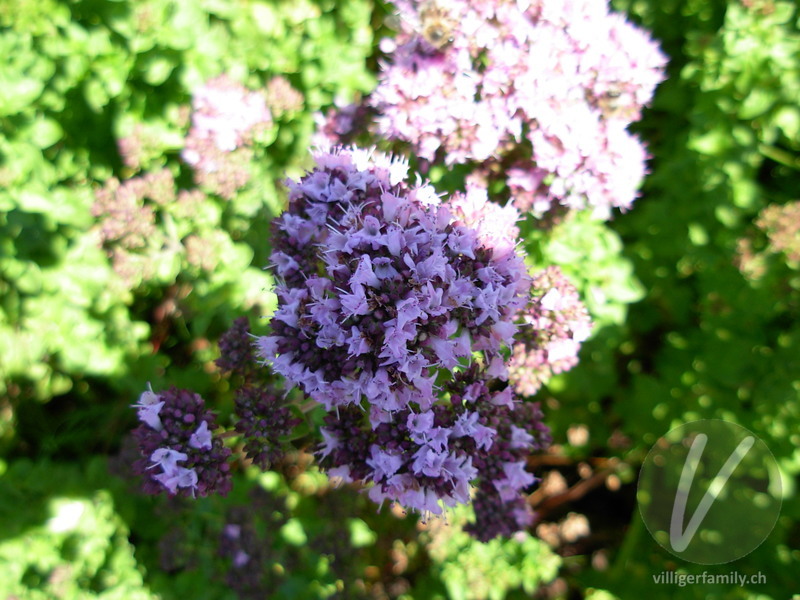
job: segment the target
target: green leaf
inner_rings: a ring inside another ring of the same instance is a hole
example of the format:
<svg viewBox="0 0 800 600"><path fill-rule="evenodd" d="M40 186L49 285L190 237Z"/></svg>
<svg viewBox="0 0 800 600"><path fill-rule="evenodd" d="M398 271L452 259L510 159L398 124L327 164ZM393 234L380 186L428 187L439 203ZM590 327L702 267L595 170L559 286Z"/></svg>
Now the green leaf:
<svg viewBox="0 0 800 600"><path fill-rule="evenodd" d="M300 519L293 518L288 520L284 526L280 530L281 537L289 544L297 547L304 546L308 540Z"/></svg>
<svg viewBox="0 0 800 600"><path fill-rule="evenodd" d="M35 121L34 123L26 134L36 146L43 149L51 146L58 142L63 137L63 130L58 122L52 119L42 118Z"/></svg>
<svg viewBox="0 0 800 600"><path fill-rule="evenodd" d="M101 113L109 100L109 96L101 82L96 79L90 79L83 85L84 98L91 109L96 113Z"/></svg>
<svg viewBox="0 0 800 600"><path fill-rule="evenodd" d="M143 64L144 79L149 85L158 86L165 82L169 77L176 66L171 60L163 56L155 55Z"/></svg>
<svg viewBox="0 0 800 600"><path fill-rule="evenodd" d="M784 106L777 111L773 118L773 123L782 130L783 134L790 140L799 141L800 135L800 110L795 106Z"/></svg>
<svg viewBox="0 0 800 600"><path fill-rule="evenodd" d="M718 156L730 147L731 143L730 137L728 132L721 128L716 128L701 135L697 135L690 139L688 147L702 154Z"/></svg>
<svg viewBox="0 0 800 600"><path fill-rule="evenodd" d="M360 548L373 545L377 540L377 535L362 519L348 519L348 526L351 538L350 541L352 547L356 548Z"/></svg>

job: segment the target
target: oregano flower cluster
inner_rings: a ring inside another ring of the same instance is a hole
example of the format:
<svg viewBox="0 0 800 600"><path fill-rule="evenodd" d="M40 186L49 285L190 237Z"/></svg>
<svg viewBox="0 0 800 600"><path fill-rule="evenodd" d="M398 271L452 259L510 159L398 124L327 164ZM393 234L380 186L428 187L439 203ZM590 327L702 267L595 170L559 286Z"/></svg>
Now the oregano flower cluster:
<svg viewBox="0 0 800 600"><path fill-rule="evenodd" d="M444 1L428 0L397 0L399 31L397 38L383 40L381 47L387 54L375 91L363 102L374 115L374 137L407 143L423 163L468 164L488 177L505 183L518 209L541 217L553 209L590 209L606 219L613 208L629 208L645 173L646 152L641 141L627 130L627 126L638 119L662 78L666 59L648 35L609 10L605 0ZM341 118L334 112L323 129L334 142L348 137L347 123L358 124L359 119ZM349 106L340 113L351 116L360 111Z"/></svg>
<svg viewBox="0 0 800 600"><path fill-rule="evenodd" d="M264 470L284 454L283 440L302 421L289 410L286 390L279 390L262 361L326 411L317 453L321 467L334 477L367 485L369 497L378 504L395 503L426 516L442 514L446 507L474 501L477 521L473 532L480 540L508 534L529 525L533 517L522 493L536 482L526 468L526 456L548 444L549 437L537 404L519 402L513 388L530 393L519 381L526 372L540 385L546 374L571 368L590 322L575 290L555 267L530 277L516 247L518 210L489 202L486 189L478 183L444 201L427 182L408 183L408 163L381 153L353 148L336 148L315 153L316 167L297 181L288 181L289 206L273 223L271 262L277 281L278 308L271 318L269 335L253 338L243 317L220 339L219 367L235 377L235 428L244 456ZM194 496L230 489L229 451L212 433L217 427L199 395L175 388L159 394L147 390L136 405L141 424L134 432L142 457L135 468L145 479L145 491ZM537 357L535 366L519 362L519 347Z"/></svg>
<svg viewBox="0 0 800 600"><path fill-rule="evenodd" d="M134 470L143 477L143 489L149 493L165 492L185 497L202 497L212 493L226 494L231 488L230 466L228 460L231 452L214 433L217 427L213 414L205 408L205 404L201 396L189 391L172 388L164 392L156 393L151 389L142 393L136 407L140 425L132 432L142 457L133 464Z"/></svg>
<svg viewBox="0 0 800 600"><path fill-rule="evenodd" d="M197 184L227 199L231 199L240 188L247 184L251 176L249 165L252 158L252 140L257 130L272 126L272 115L268 107L266 93L249 90L225 75L210 80L195 90L192 99L191 126L181 156L186 163L194 168L195 178Z"/></svg>
<svg viewBox="0 0 800 600"><path fill-rule="evenodd" d="M508 365L510 381L520 395L533 396L552 375L568 371L578 363L578 353L582 344L591 334L591 318L575 287L557 266L551 266L533 276L532 292L527 305L520 313L520 326Z"/></svg>
<svg viewBox="0 0 800 600"><path fill-rule="evenodd" d="M405 409L428 410L436 400L436 369L452 369L479 351L498 375L505 374L501 349L511 343L517 326L513 323L517 310L525 304L530 282L513 238L516 211L503 209L476 195L444 204L430 185L419 183L412 186L404 182L408 167L404 161L352 148L316 154L317 168L297 182L289 181L289 209L274 222L272 261L281 283L275 288L280 304L270 323L274 334L258 339L259 351L278 373L328 409L369 402L373 424L389 420L394 412Z"/></svg>
<svg viewBox="0 0 800 600"><path fill-rule="evenodd" d="M329 410L322 432L321 463L334 476L374 484L368 494L378 503L388 500L425 514L441 514L443 505L469 502L471 485L484 467L504 503L535 480L507 451L489 468L491 452L504 419L515 421L513 389L498 381L500 390L489 392L489 381L507 375L502 351L513 342L517 312L527 301L530 279L515 246L517 211L489 203L484 190L476 188L445 203L427 183L406 184L406 162L363 150L340 148L316 154L317 167L297 182L289 181L289 209L274 223L272 265L282 281L276 288L280 303L271 321L272 335L258 338L259 353L275 370ZM472 362L470 386L449 394L439 383L440 374L459 372ZM515 448L528 452L537 444L531 432L507 429Z"/></svg>

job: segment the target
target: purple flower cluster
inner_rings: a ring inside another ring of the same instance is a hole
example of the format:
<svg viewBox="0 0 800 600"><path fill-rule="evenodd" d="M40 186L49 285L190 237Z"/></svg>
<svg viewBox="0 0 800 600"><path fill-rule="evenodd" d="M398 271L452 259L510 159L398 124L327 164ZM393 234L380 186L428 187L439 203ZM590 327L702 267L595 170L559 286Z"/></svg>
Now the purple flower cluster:
<svg viewBox="0 0 800 600"><path fill-rule="evenodd" d="M512 207L503 208L488 202L485 191L476 186L444 203L428 184L406 184L407 164L382 155L354 149L337 149L317 154L317 167L297 182L289 181L289 209L274 222L272 263L281 282L276 289L280 303L271 321L272 335L257 339L258 352L276 371L330 411L323 429L322 464L334 476L374 483L369 496L378 503L388 499L426 514L440 514L444 505L469 502L470 489L497 441L498 427L492 419L515 419L512 389L489 392L486 380L507 375L501 350L513 342L516 312L525 305L530 282L515 246L517 211ZM505 502L534 481L517 456L501 451L498 460L504 464L486 472ZM481 355L482 368L469 367L471 377L450 393L440 387L442 373L463 371L475 353ZM515 448L525 453L534 446L534 436L519 428L507 431Z"/></svg>
<svg viewBox="0 0 800 600"><path fill-rule="evenodd" d="M520 326L509 364L509 380L521 396L532 396L553 375L569 370L577 364L581 343L590 336L591 320L587 310L581 301L576 289L556 266L551 266L536 274L533 279L531 296L527 307L520 312Z"/></svg>
<svg viewBox="0 0 800 600"><path fill-rule="evenodd" d="M144 478L143 488L148 493L155 494L166 490L171 496L202 497L212 493L226 494L231 487L228 459L232 451L222 445L221 439L212 435L216 425L212 412L206 410L203 399L198 395L189 391L173 388L158 395L150 389L141 395L136 407L140 425L132 432L142 457L133 464L135 472Z"/></svg>
<svg viewBox="0 0 800 600"><path fill-rule="evenodd" d="M548 429L543 425L538 405L516 403L510 386L498 391L490 390L486 373L475 365L455 375L443 388L449 402L437 404L420 413L407 409L396 412L391 419L374 427L358 407L349 406L326 416L322 433L325 441L321 450L321 464L330 474L346 481L360 480L374 483L368 494L378 504L388 500L418 511L425 516L442 514L444 506L470 502L471 483L479 481L476 501L476 531L483 540L517 531L531 523L532 514L520 493L535 482L534 476L526 471L526 457L533 451L542 449L549 441Z"/></svg>
<svg viewBox="0 0 800 600"><path fill-rule="evenodd" d="M529 280L509 233L496 226L509 213L475 195L443 204L431 186L405 184L407 165L402 161L359 150L342 149L316 155L318 167L297 182L289 182L290 201L288 210L275 221L273 264L281 283L276 288L280 306L271 321L273 335L259 338L260 353L277 372L328 409L369 401L375 425L391 418L392 413L414 406L427 411L436 400L436 368L452 369L480 350L491 364L502 363L501 348L510 344L516 331L514 317L528 291Z"/></svg>
<svg viewBox="0 0 800 600"><path fill-rule="evenodd" d="M449 165L468 163L479 164L508 185L518 209L539 216L560 205L573 209L589 208L606 218L613 207L629 208L645 171L646 153L640 140L627 131L627 126L638 118L662 77L666 60L648 35L609 11L605 0L466 1L396 0L402 29L396 40L384 40L381 47L390 57L367 104L378 113L375 124L377 136L409 143L418 157L431 162L442 160Z"/></svg>
<svg viewBox="0 0 800 600"><path fill-rule="evenodd" d="M221 336L218 343L220 351L220 356L214 363L222 370L236 374L248 379L252 377L255 364L252 341L249 324L247 317L238 317L230 328Z"/></svg>
<svg viewBox="0 0 800 600"><path fill-rule="evenodd" d="M249 164L252 157L251 141L254 134L261 128L269 127L273 121L264 94L250 91L223 74L209 81L194 92L192 102L192 124L181 155L184 161L194 168L196 183L225 198L229 199L250 180Z"/></svg>
<svg viewBox="0 0 800 600"><path fill-rule="evenodd" d="M241 377L241 384L235 395L236 430L243 438L245 455L261 468L266 469L284 455L281 438L287 435L302 422L300 418L293 417L285 398L285 394L275 388L264 375L265 370L257 365L253 352L252 338L246 316L235 321L230 330L223 335L219 342L221 356L216 362L221 369L231 372Z"/></svg>

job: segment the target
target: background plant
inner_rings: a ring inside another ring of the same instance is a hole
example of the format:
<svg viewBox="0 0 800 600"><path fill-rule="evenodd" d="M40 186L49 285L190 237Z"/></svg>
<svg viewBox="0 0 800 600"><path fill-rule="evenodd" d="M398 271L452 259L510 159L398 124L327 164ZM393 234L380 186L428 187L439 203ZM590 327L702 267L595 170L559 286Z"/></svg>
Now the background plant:
<svg viewBox="0 0 800 600"><path fill-rule="evenodd" d="M374 43L391 8L363 3L173 2L7 2L0 4L0 43L6 57L0 69L0 301L1 455L0 493L0 597L236 598L226 578L244 572L233 532L261 548L251 590L269 589L277 597L523 597L536 586L539 597L675 597L674 588L652 585L652 574L669 568L694 573L695 567L674 561L645 532L633 502L637 468L653 441L677 423L706 416L730 419L751 429L769 445L784 473L784 506L777 527L762 547L732 568L766 574L767 584L742 589L701 586L681 588L681 598L782 598L798 590L798 394L797 269L790 246L800 144L798 8L787 1L618 0L614 5L651 32L670 58L669 75L636 131L649 143L651 174L633 210L604 224L578 215L547 233L522 229L531 266L560 265L580 293L595 321L594 336L584 344L579 367L553 378L538 394L557 445L531 464L545 480L532 499L542 519L527 538L483 545L469 541L457 526L421 533L403 515L376 515L371 503L346 489L334 490L299 451L262 477L238 465L236 486L229 499L206 498L187 505L135 495L125 479L109 476L108 469L123 476L127 445L118 442L136 421L132 404L149 379L189 386L213 399L221 420L230 419L232 383L214 367L215 341L238 314L246 298L257 298L266 311L264 225L282 206L273 182L301 171L316 111L327 109L338 94L343 105L374 87ZM97 193L115 176L121 183L167 170L178 190L196 190L193 170L179 157L191 123L191 92L223 72L251 91L266 90L278 75L303 96L302 110L272 113L274 126L251 167L262 169L232 201L203 190L202 219L186 218L179 240L223 233L235 260L218 259L211 272L195 267L181 252L160 277L127 288L121 285L106 251L90 236ZM135 139L144 140L138 164L124 162ZM429 173L445 189L457 188L445 169ZM257 507L260 516L251 523L241 507Z"/></svg>

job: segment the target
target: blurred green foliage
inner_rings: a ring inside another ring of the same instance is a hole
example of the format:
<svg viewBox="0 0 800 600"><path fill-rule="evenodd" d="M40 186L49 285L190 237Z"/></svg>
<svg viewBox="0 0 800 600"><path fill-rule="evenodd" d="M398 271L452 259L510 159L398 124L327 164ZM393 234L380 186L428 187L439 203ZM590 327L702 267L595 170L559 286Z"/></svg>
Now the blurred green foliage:
<svg viewBox="0 0 800 600"><path fill-rule="evenodd" d="M156 336L147 309L170 297L169 286L179 283L192 289L174 328L186 330L183 342L217 334L270 283L261 269L268 255L261 232L283 203L274 183L306 162L308 141L313 128L313 112L331 103L334 94L347 96L370 87L374 80L363 64L372 47L371 8L365 3L302 2L288 3L195 1L191 2L149 1L133 3L108 1L30 2L6 0L0 6L0 46L6 59L0 69L0 274L0 388L12 397L30 396L43 400L69 392L75 382L87 377L120 378L130 372L130 364L151 351L146 341ZM154 286L120 287L101 248L86 235L91 230L94 189L113 175L124 181L137 173L121 163L116 144L142 127L149 142L141 165L144 172L167 168L185 188L189 171L177 160L187 126L186 114L192 89L224 72L257 89L279 73L304 95L304 108L278 121L271 139L260 140L255 183L229 203L214 197L178 221L172 237L205 239L215 232L214 272L204 277L178 256L162 255Z"/></svg>
<svg viewBox="0 0 800 600"><path fill-rule="evenodd" d="M106 489L90 489L86 483L102 486L108 479L105 461L99 459L91 462L85 474L75 465L64 464L58 465L45 461L35 463L25 460L16 461L0 478L0 597L44 600L54 598L90 598L148 600L156 597L145 586L129 537L130 531L118 512L112 494Z"/></svg>
<svg viewBox="0 0 800 600"><path fill-rule="evenodd" d="M496 600L512 596L526 597L536 592L541 584L550 582L556 576L561 560L544 542L523 531L510 539L497 538L487 543L478 543L461 528L471 517L471 509L461 506L448 517L448 522L433 521L422 538L427 544L427 549L433 562L433 573L440 578L446 589L448 598L455 600ZM416 597L422 597L422 593L418 593Z"/></svg>
<svg viewBox="0 0 800 600"><path fill-rule="evenodd" d="M637 468L656 439L679 424L702 418L717 418L741 424L759 436L773 452L783 471L784 502L780 521L767 541L746 559L716 568L680 563L656 546L635 511L622 547L605 573L583 569L573 584L608 590L618 597L674 598L675 586L654 585L651 576L669 568L685 573L764 572L767 584L750 586L696 585L679 589L685 598L778 598L798 589L798 508L796 482L800 468L798 425L800 421L800 379L797 275L784 256L770 258L756 278L745 269L750 240L759 234L754 224L763 208L797 201L800 181L800 108L797 103L800 80L800 38L797 3L765 0L734 2L651 1L614 2L654 32L671 58L669 79L660 86L653 106L639 128L649 143L652 170L637 206L612 224L623 240L623 251L647 292L644 300L632 306L625 324L624 340L614 348L614 370L602 369L593 359L602 359L608 349L602 332L585 347L584 364L568 377L555 419L564 430L576 420L589 428L590 441L579 455L616 455ZM624 442L621 448L608 448L612 432Z"/></svg>
<svg viewBox="0 0 800 600"><path fill-rule="evenodd" d="M302 172L317 111L371 89L380 24L391 8L366 2L247 0L44 1L0 0L0 327L0 598L237 598L227 577L242 577L219 544L227 523L250 527L257 551L243 597L310 598L594 598L782 598L800 590L800 537L797 481L800 470L800 278L796 261L773 244L776 225L762 226L769 207L786 207L800 199L800 15L796 3L785 0L615 0L614 5L651 31L671 58L669 75L637 130L649 143L651 173L633 210L605 224L577 214L546 234L523 223L524 245L531 267L559 264L578 287L597 323L577 369L555 378L540 394L560 458L572 465L613 460L615 484L568 507L586 514L592 533L582 546L561 546L555 551L533 534L479 545L460 530L469 511L453 513L450 524L417 528L415 520L376 507L349 487L333 489L302 454L261 477L238 464L232 497L187 503L142 497L125 478L123 436L134 420L128 406L150 378L156 388L167 382L210 394L225 420L230 408L227 385L213 366L215 339L246 309L258 315L269 309L268 221L282 207L281 177ZM701 418L719 418L745 425L768 445L782 469L784 502L778 525L764 544L743 560L714 568L675 561L648 534L633 502L638 468L654 441L677 424ZM113 177L123 182L167 170L176 190L196 190L191 171L180 159L192 89L223 72L255 91L280 74L303 96L303 108L279 116L254 149L251 182L230 201L203 189L195 212L181 213L176 205L158 207L160 232L178 242L153 276L125 283L93 233L95 196ZM653 576L665 571L764 574L767 583L747 586L653 584ZM117 144L140 131L146 141L136 168L124 163ZM189 260L187 239L194 237L211 248L210 269Z"/></svg>

